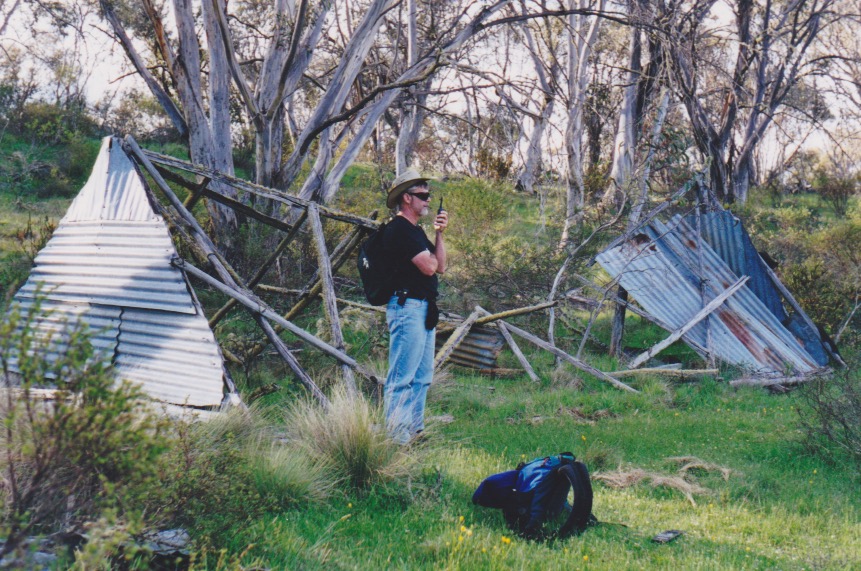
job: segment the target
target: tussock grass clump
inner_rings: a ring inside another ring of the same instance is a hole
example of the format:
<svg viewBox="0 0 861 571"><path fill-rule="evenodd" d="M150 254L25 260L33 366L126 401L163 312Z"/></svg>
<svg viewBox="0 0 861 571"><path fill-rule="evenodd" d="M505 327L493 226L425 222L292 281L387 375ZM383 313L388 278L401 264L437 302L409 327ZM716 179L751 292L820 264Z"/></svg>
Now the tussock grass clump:
<svg viewBox="0 0 861 571"><path fill-rule="evenodd" d="M207 421L189 422L183 419L175 423L168 451L159 463L161 487L149 490L146 502L146 512L159 515L162 525L179 525L195 530L197 536L216 545L228 539L224 534L231 522L253 519L267 513L323 500L332 490L323 466L308 460L306 456L295 453L279 436L278 430L260 408L252 407L248 409L234 409L214 416Z"/></svg>
<svg viewBox="0 0 861 571"><path fill-rule="evenodd" d="M396 480L409 474L411 466L410 457L401 446L388 439L384 429L385 424L379 407L375 407L362 395L351 396L339 388L331 397L331 405L327 410L310 401L300 401L290 406L284 416L290 446L307 455L312 461L325 463L336 481L344 481L357 490L365 489L375 484Z"/></svg>
<svg viewBox="0 0 861 571"><path fill-rule="evenodd" d="M731 469L704 461L694 456L680 456L678 457L671 457L667 458L668 461L676 463L680 465L679 472L685 474L691 471L714 472L720 472L724 481L728 481L733 471Z"/></svg>

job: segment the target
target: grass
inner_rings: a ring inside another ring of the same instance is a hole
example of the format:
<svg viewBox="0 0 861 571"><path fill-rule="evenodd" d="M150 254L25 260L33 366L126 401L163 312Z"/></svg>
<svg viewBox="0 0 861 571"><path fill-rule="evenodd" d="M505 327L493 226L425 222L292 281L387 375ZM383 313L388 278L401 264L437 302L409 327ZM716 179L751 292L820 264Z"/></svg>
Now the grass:
<svg viewBox="0 0 861 571"><path fill-rule="evenodd" d="M551 375L551 364L535 353L528 355L543 374L541 383L531 383L526 378L490 379L455 368L431 389L428 417L431 440L419 453L418 469L405 483L376 485L363 490L343 485L326 502L302 505L246 521L223 520L219 547L234 555L236 565L262 565L272 568L337 569L851 569L861 566L859 475L838 457L828 461L805 453L796 427L798 394L774 395L751 388L734 389L714 378L673 386L655 378L635 381L641 395L624 394L594 379L583 378L580 389L571 388L567 380L579 373L564 368ZM693 502L677 488L645 482L617 489L595 478L595 514L604 524L562 542L534 543L511 536L498 512L473 506L469 498L485 476L513 467L518 461L565 450L572 450L598 476L639 469L666 478L680 478L678 456L690 456L730 471L726 480L720 470L689 470L685 480L706 491L693 493ZM685 536L667 545L655 545L648 540L664 529L681 529ZM600 358L588 356L594 363L610 366Z"/></svg>
<svg viewBox="0 0 861 571"><path fill-rule="evenodd" d="M304 568L353 569L378 568L431 569L634 569L852 569L861 564L858 481L847 466L807 456L795 439L795 394L774 396L752 389L735 390L713 380L652 392L648 396L628 395L589 381L581 392L544 383L535 385L524 379L494 380L456 373L448 386L433 387L429 417L450 414L452 423L431 422L433 440L423 462L423 472L405 490L373 489L368 495L348 493L323 506L274 515L238 532L229 550L237 552L254 543L246 558L259 558L274 568L302 561ZM484 476L512 467L518 460L572 449L596 473L634 467L674 476L679 466L668 457L690 455L732 470L727 481L717 472L693 472L688 477L709 492L695 496L696 506L677 490L645 484L618 490L595 481L595 515L605 523L575 538L543 545L512 537L498 512L472 506L469 497ZM667 546L652 544L648 539L664 529L681 529L686 535ZM607 409L611 413L594 421L582 421L560 410L577 407L588 414Z"/></svg>

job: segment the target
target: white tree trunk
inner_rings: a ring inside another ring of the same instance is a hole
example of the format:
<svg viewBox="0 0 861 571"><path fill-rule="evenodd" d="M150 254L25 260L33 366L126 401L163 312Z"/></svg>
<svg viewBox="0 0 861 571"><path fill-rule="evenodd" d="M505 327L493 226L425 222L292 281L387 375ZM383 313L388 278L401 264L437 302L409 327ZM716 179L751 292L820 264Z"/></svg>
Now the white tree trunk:
<svg viewBox="0 0 861 571"><path fill-rule="evenodd" d="M620 207L623 198L628 192L634 164L636 118L636 104L640 73L641 33L638 27L632 26L631 31L628 71L613 149L613 159L608 186L602 199L602 203L607 207Z"/></svg>
<svg viewBox="0 0 861 571"><path fill-rule="evenodd" d="M561 249L568 245L572 226L579 225L585 201L582 166L583 112L588 84L588 62L601 22L601 18L593 17L591 23L587 22L587 16L573 14L568 16L568 121L566 131L566 146L568 173L566 205L566 213L559 245ZM578 0L577 8L586 9L589 5L587 0ZM606 0L599 0L597 11L603 11Z"/></svg>

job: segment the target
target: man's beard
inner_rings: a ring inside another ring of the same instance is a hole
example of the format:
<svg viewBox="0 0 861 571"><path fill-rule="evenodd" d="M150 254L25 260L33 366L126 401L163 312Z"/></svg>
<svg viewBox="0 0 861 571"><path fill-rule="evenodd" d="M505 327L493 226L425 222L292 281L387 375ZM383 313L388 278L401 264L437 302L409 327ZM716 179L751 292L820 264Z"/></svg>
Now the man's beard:
<svg viewBox="0 0 861 571"><path fill-rule="evenodd" d="M422 209L420 213L420 216L425 216L427 215L429 211L429 208L426 204Z"/></svg>

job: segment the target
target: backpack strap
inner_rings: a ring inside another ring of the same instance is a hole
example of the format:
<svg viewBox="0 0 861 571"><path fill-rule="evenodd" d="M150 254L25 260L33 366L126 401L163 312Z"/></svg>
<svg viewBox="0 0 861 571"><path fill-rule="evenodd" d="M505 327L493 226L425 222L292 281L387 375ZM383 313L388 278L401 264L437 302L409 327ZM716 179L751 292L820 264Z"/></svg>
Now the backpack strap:
<svg viewBox="0 0 861 571"><path fill-rule="evenodd" d="M560 475L566 478L574 491L574 500L571 512L565 523L560 528L557 533L558 538L563 538L573 533L578 534L582 533L593 518L592 516L593 494L590 477L586 466L581 462L575 462L564 464L559 469Z"/></svg>

